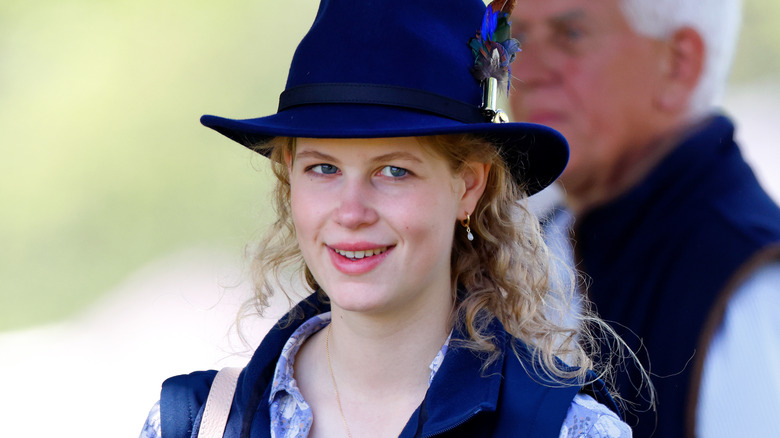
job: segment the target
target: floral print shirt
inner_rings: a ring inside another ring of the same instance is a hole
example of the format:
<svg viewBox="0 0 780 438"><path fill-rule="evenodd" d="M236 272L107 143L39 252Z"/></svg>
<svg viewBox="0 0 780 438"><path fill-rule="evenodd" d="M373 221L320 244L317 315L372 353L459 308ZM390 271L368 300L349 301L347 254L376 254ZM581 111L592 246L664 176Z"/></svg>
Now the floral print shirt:
<svg viewBox="0 0 780 438"><path fill-rule="evenodd" d="M294 377L294 360L298 351L308 337L330 324L330 311L313 317L302 324L287 341L277 362L269 398L272 438L300 438L308 436L313 421L313 417L310 405L304 400ZM588 395L578 393L573 400L559 434L559 438L628 438L632 436L630 428L611 410ZM159 401L152 408L139 438L161 438ZM448 337L441 349L429 366L430 370L429 386L440 366L448 349L450 338Z"/></svg>

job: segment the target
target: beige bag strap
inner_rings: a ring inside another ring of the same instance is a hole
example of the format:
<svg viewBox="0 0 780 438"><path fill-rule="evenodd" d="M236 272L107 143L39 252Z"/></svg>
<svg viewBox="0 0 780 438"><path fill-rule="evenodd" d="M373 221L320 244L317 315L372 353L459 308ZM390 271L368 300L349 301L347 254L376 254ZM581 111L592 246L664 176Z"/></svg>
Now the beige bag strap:
<svg viewBox="0 0 780 438"><path fill-rule="evenodd" d="M198 436L200 438L222 438L224 433L228 418L230 412L238 378L242 368L227 367L222 369L217 373L210 389L209 393L200 425Z"/></svg>

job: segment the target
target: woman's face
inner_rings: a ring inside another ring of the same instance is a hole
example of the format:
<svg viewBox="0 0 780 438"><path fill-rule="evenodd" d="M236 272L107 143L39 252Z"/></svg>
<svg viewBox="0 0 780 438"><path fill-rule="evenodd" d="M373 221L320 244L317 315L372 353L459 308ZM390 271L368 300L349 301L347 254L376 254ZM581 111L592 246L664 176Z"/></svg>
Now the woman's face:
<svg viewBox="0 0 780 438"><path fill-rule="evenodd" d="M319 284L329 296L334 307L344 310L385 316L407 311L421 311L450 302L450 262L454 225L467 211L473 211L476 200L468 187L473 184L472 177L453 174L445 160L420 145L416 137L369 139L320 139L298 138L293 159L287 158L290 175L292 215L299 245L306 263Z"/></svg>

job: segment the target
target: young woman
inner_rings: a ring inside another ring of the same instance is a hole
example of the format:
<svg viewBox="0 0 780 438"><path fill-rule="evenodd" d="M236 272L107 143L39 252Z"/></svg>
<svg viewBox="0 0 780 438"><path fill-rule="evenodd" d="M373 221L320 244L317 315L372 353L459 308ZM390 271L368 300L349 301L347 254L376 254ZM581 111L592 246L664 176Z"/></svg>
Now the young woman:
<svg viewBox="0 0 780 438"><path fill-rule="evenodd" d="M594 366L583 347L591 342L587 329L561 327L554 303L568 303L564 292L551 292L549 259L534 218L523 208L522 199L551 183L564 168L569 153L564 139L547 127L505 122L493 103L493 91L505 86L518 44L509 38L507 17L513 2L495 2L486 8L480 0L376 1L323 0L313 26L297 49L277 114L243 121L204 115L202 123L269 157L276 174L275 207L279 217L258 248L253 263L257 293L256 305L263 310L270 296L284 288L278 279L291 269L302 274L311 293L271 330L237 379L236 388L221 405L226 426L218 427L218 436L242 437L593 436L630 437L601 381L589 370ZM152 411L141 437L196 437L212 423L210 398L224 391L221 378L211 371L170 378L164 383L161 400Z"/></svg>

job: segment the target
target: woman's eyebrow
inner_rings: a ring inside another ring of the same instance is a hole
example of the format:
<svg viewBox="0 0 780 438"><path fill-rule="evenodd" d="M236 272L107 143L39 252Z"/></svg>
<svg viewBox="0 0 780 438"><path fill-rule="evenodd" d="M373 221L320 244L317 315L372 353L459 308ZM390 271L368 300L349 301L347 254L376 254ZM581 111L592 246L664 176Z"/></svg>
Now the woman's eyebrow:
<svg viewBox="0 0 780 438"><path fill-rule="evenodd" d="M390 152L392 153L385 154L371 158L371 162L377 163L398 160L403 160L410 161L422 164L423 162L420 158L413 154L406 152Z"/></svg>
<svg viewBox="0 0 780 438"><path fill-rule="evenodd" d="M311 158L323 160L332 162L336 162L337 160L336 158L330 155L321 152L316 150L305 150L297 152L295 157L296 159L307 158Z"/></svg>
<svg viewBox="0 0 780 438"><path fill-rule="evenodd" d="M376 164L391 161L404 160L419 163L424 163L421 159L415 155L407 152L392 152L369 158L369 162ZM296 153L295 159L309 158L331 162L340 162L337 158L328 154L315 150L306 150Z"/></svg>

